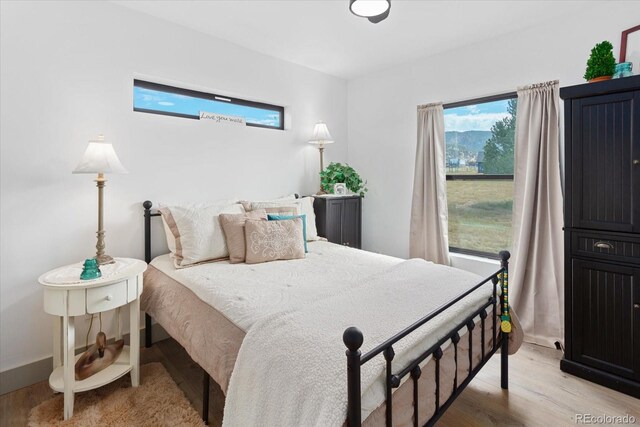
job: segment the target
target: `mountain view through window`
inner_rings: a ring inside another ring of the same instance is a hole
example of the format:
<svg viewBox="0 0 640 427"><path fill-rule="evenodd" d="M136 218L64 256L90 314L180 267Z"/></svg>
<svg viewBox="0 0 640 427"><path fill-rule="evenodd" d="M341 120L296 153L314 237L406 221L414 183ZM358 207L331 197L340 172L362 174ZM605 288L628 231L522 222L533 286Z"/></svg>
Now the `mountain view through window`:
<svg viewBox="0 0 640 427"><path fill-rule="evenodd" d="M449 245L453 252L464 252L495 257L499 251L511 248L511 223L512 219L515 122L517 99L513 97L446 108L444 112L448 209L449 213Z"/></svg>

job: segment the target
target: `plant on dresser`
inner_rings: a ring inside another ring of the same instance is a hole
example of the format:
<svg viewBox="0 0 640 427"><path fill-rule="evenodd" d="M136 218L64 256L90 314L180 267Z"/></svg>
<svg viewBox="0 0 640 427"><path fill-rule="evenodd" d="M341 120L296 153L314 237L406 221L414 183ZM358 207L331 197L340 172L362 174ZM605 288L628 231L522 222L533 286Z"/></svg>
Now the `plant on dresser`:
<svg viewBox="0 0 640 427"><path fill-rule="evenodd" d="M565 352L560 368L564 371L631 395L640 398L640 200L637 196L640 192L640 75L626 78L562 88L559 95L564 99L565 113Z"/></svg>
<svg viewBox="0 0 640 427"><path fill-rule="evenodd" d="M604 41L595 45L587 62L587 67L584 76L585 80L592 82L609 79L614 75L616 64L613 52L613 47L611 43L607 41Z"/></svg>
<svg viewBox="0 0 640 427"><path fill-rule="evenodd" d="M347 164L336 163L332 162L329 166L320 172L322 190L328 193L333 193L334 185L340 183L344 183L349 190L355 194L357 194L363 198L368 190L366 187L366 183L352 167Z"/></svg>

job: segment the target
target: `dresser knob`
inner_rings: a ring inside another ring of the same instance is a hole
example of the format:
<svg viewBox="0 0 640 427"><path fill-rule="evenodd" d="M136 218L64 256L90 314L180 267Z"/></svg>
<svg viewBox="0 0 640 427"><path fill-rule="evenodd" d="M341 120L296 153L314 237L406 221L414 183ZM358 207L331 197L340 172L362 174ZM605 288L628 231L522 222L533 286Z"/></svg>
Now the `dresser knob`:
<svg viewBox="0 0 640 427"><path fill-rule="evenodd" d="M107 295L105 298L105 300L110 301L113 299L112 295Z"/></svg>

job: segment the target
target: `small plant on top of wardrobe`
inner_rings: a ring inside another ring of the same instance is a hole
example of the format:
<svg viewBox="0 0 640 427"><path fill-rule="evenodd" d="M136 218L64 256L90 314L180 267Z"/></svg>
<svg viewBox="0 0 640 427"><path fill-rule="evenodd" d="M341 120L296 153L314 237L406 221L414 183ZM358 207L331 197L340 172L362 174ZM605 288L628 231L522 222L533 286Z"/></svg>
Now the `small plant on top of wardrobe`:
<svg viewBox="0 0 640 427"><path fill-rule="evenodd" d="M615 71L615 59L613 53L613 47L611 43L606 40L595 45L587 62L587 66L584 78L588 81L601 77L612 76Z"/></svg>
<svg viewBox="0 0 640 427"><path fill-rule="evenodd" d="M347 164L336 163L332 162L324 170L320 172L321 181L321 185L324 191L328 193L333 193L333 185L337 183L344 183L350 191L363 197L368 190L366 187L366 181L363 181L359 174L350 166Z"/></svg>

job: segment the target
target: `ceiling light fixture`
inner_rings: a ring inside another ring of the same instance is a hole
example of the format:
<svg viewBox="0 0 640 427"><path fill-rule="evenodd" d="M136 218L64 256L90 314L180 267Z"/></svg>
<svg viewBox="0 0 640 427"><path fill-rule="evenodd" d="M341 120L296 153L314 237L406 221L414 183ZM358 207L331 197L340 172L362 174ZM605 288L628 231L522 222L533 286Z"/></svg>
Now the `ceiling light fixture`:
<svg viewBox="0 0 640 427"><path fill-rule="evenodd" d="M366 17L371 23L378 23L387 18L389 14L391 0L350 0L349 7L351 12L355 15L361 17Z"/></svg>

